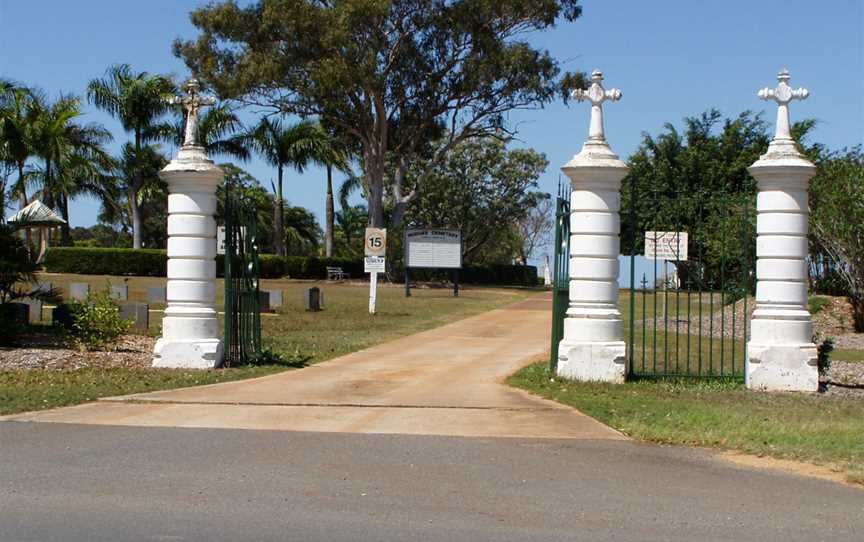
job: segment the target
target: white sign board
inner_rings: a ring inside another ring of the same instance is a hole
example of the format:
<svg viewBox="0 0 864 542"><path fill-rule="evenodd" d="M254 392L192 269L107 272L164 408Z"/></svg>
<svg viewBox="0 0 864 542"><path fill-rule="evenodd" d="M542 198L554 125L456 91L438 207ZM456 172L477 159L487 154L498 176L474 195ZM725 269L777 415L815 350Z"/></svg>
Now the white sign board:
<svg viewBox="0 0 864 542"><path fill-rule="evenodd" d="M688 232L663 232L645 231L645 258L650 259L659 259L673 261L686 261L688 258Z"/></svg>
<svg viewBox="0 0 864 542"><path fill-rule="evenodd" d="M372 256L383 257L386 253L386 229L376 228L366 228L364 243L364 252L365 256Z"/></svg>
<svg viewBox="0 0 864 542"><path fill-rule="evenodd" d="M217 229L217 255L224 255L226 252L226 230L225 226L219 226ZM246 227L241 225L241 238L245 238L246 232Z"/></svg>
<svg viewBox="0 0 864 542"><path fill-rule="evenodd" d="M364 259L364 273L384 273L385 269L386 259L382 256L366 256Z"/></svg>
<svg viewBox="0 0 864 542"><path fill-rule="evenodd" d="M412 229L406 231L406 266L418 268L443 268L458 269L462 267L462 245L461 232L457 230Z"/></svg>

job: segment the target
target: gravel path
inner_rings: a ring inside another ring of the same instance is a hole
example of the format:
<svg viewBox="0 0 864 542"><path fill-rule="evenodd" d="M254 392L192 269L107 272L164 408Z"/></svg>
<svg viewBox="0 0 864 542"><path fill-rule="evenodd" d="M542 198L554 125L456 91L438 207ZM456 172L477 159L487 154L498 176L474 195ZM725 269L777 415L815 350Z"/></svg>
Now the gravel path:
<svg viewBox="0 0 864 542"><path fill-rule="evenodd" d="M92 367L150 368L153 349L156 339L151 337L136 335L125 335L116 342L114 351L83 351L69 347L63 339L55 334L45 333L36 333L26 338L28 348L14 348L6 347L0 348L0 370L33 369L70 370Z"/></svg>

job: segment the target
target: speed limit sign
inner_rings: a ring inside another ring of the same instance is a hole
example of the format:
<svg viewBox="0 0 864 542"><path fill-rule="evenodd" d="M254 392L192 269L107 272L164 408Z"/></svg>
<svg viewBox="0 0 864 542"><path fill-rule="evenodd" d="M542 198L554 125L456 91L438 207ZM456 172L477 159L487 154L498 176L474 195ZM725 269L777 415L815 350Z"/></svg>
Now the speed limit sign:
<svg viewBox="0 0 864 542"><path fill-rule="evenodd" d="M364 254L367 256L385 256L386 250L386 229L376 228L366 228L364 248Z"/></svg>

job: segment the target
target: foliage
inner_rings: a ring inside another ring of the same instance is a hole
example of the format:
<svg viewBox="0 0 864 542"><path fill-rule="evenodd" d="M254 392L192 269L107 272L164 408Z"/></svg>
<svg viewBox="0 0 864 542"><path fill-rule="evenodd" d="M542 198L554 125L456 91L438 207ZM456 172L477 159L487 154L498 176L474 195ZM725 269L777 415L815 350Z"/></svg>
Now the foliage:
<svg viewBox="0 0 864 542"><path fill-rule="evenodd" d="M826 153L819 158L817 173L810 185L811 232L818 252L827 256L829 266L846 287L853 310L853 320L856 331L864 333L864 154L859 146L842 152Z"/></svg>
<svg viewBox="0 0 864 542"><path fill-rule="evenodd" d="M132 133L131 151L124 150L124 159L128 156L131 160L131 167L127 168L126 187L127 203L129 207L133 237L133 248L140 249L143 245L143 222L139 198L139 193L151 177L145 175L146 145L160 141L171 140L175 130L171 124L163 121L162 117L171 108L166 98L176 91L174 83L169 77L141 72L135 73L127 63L108 67L103 79L94 79L89 82L87 91L89 102L119 120L124 130Z"/></svg>
<svg viewBox="0 0 864 542"><path fill-rule="evenodd" d="M131 248L132 242L132 238L128 233L110 226L104 223L99 223L89 227L76 227L72 229L71 234L73 245L77 247L100 248Z"/></svg>
<svg viewBox="0 0 864 542"><path fill-rule="evenodd" d="M174 52L224 97L304 117L318 116L358 151L368 198L370 226L383 227L385 177L389 177L394 206L394 223L398 225L405 208L417 192L403 193L404 174L414 158L428 156L427 169L418 172L416 187L423 186L428 175L453 147L466 140L509 131L502 120L508 111L543 106L558 94L562 85L577 85L582 78L569 74L561 78L558 64L546 51L530 47L525 37L553 27L560 16L571 22L582 13L577 0L457 0L450 2L430 2L423 0L351 0L324 3L307 0L263 0L243 7L232 1L210 4L192 11L191 20L201 33L196 41L175 41ZM428 144L437 138L444 142L433 150Z"/></svg>
<svg viewBox="0 0 864 542"><path fill-rule="evenodd" d="M10 224L0 224L0 304L8 303L27 298L49 301L56 301L58 296L56 291L37 288L30 289L29 285L37 283L36 273L39 267L33 253L27 248L18 231L20 225Z"/></svg>
<svg viewBox="0 0 864 542"><path fill-rule="evenodd" d="M548 165L545 155L530 149L507 150L503 142L491 137L462 143L456 147L440 165L433 166L424 190L408 209L407 224L419 227L454 228L462 231L464 261L474 263L510 263L514 255L512 239L516 236L519 222L527 219L530 212L544 198L538 193L531 190L537 187L537 180ZM495 253L494 248L507 247L504 253ZM408 173L409 178L413 178L413 170Z"/></svg>
<svg viewBox="0 0 864 542"><path fill-rule="evenodd" d="M223 103L204 110L199 116L197 128L196 141L203 147L210 158L217 156L226 156L246 162L250 157L249 142L239 118L229 105ZM173 127L174 131L172 141L177 148L183 145L185 136L186 110L179 107L176 111L178 117Z"/></svg>
<svg viewBox="0 0 864 542"><path fill-rule="evenodd" d="M340 210L335 213L334 253L337 257L360 259L363 255L363 238L367 221L367 208L363 205L350 206L342 200Z"/></svg>
<svg viewBox="0 0 864 542"><path fill-rule="evenodd" d="M318 253L322 233L314 214L304 207L284 205L285 248L286 254L290 256L311 256Z"/></svg>
<svg viewBox="0 0 864 542"><path fill-rule="evenodd" d="M737 290L750 287L749 271L754 264L756 182L747 170L766 149L770 139L767 125L761 116L747 111L732 119L723 119L717 110L712 109L696 117L685 118L683 132L667 122L664 132L656 136L645 134L641 145L628 162L631 171L622 186L622 253L644 253L644 231L688 231L690 261L678 263L678 274L684 286L718 288L721 284ZM812 120L794 124L793 135L800 141L813 126Z"/></svg>
<svg viewBox="0 0 864 542"><path fill-rule="evenodd" d="M834 349L834 339L829 337L819 342L817 337L814 337L814 342L818 342L817 351L817 363L818 371L820 376L827 376L830 370L831 362L831 354Z"/></svg>
<svg viewBox="0 0 864 542"><path fill-rule="evenodd" d="M102 291L88 294L87 298L81 301L71 300L66 302L71 318L71 326L69 332L73 340L80 346L89 350L111 347L117 338L127 332L133 321L121 319L119 308L111 298L109 291Z"/></svg>
<svg viewBox="0 0 864 542"><path fill-rule="evenodd" d="M812 316L822 311L826 306L830 305L830 299L823 297L816 296L812 296L808 298L808 309Z"/></svg>
<svg viewBox="0 0 864 542"><path fill-rule="evenodd" d="M167 265L167 255L165 250L155 249L135 250L124 248L50 247L47 252L44 263L45 271L53 273L101 274L128 276L165 276Z"/></svg>
<svg viewBox="0 0 864 542"><path fill-rule="evenodd" d="M261 186L258 180L246 171L231 163L219 164L224 173L224 181L217 188L217 209L216 218L217 224L224 225L225 221L224 213L225 193L225 186L230 185L235 190L246 204L254 207L257 224L257 230L260 250L265 252L274 250L274 232L273 215L274 197Z"/></svg>

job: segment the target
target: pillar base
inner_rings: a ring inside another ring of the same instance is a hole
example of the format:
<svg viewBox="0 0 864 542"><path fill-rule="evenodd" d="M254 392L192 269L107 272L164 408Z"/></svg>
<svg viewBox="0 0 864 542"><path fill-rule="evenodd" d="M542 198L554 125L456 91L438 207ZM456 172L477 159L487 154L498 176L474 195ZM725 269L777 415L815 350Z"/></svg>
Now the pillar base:
<svg viewBox="0 0 864 542"><path fill-rule="evenodd" d="M223 359L223 343L221 339L210 339L170 340L161 337L155 345L152 366L160 368L211 369L221 366Z"/></svg>
<svg viewBox="0 0 864 542"><path fill-rule="evenodd" d="M612 383L624 383L626 376L626 345L624 341L602 342L569 342L565 340L559 344L559 354L556 373L562 377L579 381L607 382Z"/></svg>
<svg viewBox="0 0 864 542"><path fill-rule="evenodd" d="M745 380L748 389L764 391L784 391L817 392L819 388L819 377L817 363L817 346L811 343L796 345L760 345L750 342L747 346L747 358Z"/></svg>

